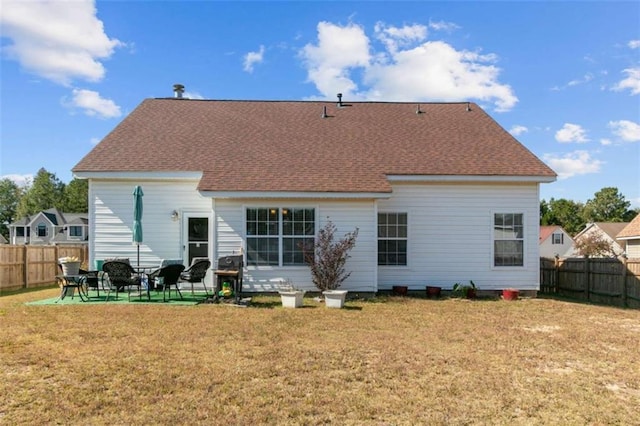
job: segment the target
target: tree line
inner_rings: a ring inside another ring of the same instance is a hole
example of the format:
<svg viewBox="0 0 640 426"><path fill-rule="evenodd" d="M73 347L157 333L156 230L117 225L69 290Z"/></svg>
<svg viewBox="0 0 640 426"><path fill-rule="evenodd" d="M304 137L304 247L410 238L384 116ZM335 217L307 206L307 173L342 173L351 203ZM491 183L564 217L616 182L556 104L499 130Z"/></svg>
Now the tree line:
<svg viewBox="0 0 640 426"><path fill-rule="evenodd" d="M629 203L616 187L606 187L595 193L593 198L584 203L563 199L557 199L552 198L548 201L542 200L540 206L540 225L559 225L568 233L573 236L582 231L587 223L600 222L630 222L636 215L640 213L640 209L631 209Z"/></svg>
<svg viewBox="0 0 640 426"><path fill-rule="evenodd" d="M7 225L25 217L54 207L65 213L88 213L88 181L84 179L73 179L67 184L59 180L54 173L50 173L42 167L30 183L29 181L26 186L19 186L13 181L7 178L0 180L0 233L7 238L9 234Z"/></svg>

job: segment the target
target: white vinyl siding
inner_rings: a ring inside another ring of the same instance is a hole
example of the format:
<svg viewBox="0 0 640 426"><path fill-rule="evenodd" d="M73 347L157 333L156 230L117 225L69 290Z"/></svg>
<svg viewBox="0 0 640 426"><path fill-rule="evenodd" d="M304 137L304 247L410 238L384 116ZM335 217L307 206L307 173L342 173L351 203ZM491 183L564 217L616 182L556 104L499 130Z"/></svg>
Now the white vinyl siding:
<svg viewBox="0 0 640 426"><path fill-rule="evenodd" d="M375 255L377 244L376 221L373 202L368 200L358 201L307 201L280 199L271 200L267 203L258 201L244 200L216 199L214 216L216 221L217 243L216 251L219 257L245 250L245 212L247 208L256 208L268 206L280 206L315 209L316 232L330 219L337 227L337 237L341 238L344 234L359 227L359 234L354 248L351 252L345 268L353 274L340 287L352 291L375 292L377 268ZM310 291L317 291L311 280L308 265L275 266L246 266L243 287L246 291L263 291L270 292L277 291L280 282L289 279L298 287Z"/></svg>
<svg viewBox="0 0 640 426"><path fill-rule="evenodd" d="M539 254L538 250L539 234L539 207L538 184L435 184L427 185L398 183L393 185L393 194L390 199L378 201L378 211L407 211L409 220L408 249L408 268L379 266L378 289L390 289L394 285L407 285L411 289L424 290L427 284L450 289L454 283L472 280L482 290L500 289L510 287L536 290L539 286ZM524 267L497 268L493 266L493 221L495 212L518 212L524 214Z"/></svg>
<svg viewBox="0 0 640 426"><path fill-rule="evenodd" d="M210 217L212 203L211 199L200 196L196 189L197 181L97 181L90 180L89 189L89 222L91 227L89 235L90 252L91 260L113 257L128 257L133 262L137 257L137 247L132 242L133 204L133 188L139 184L144 190L142 223L143 231L143 242L140 246L140 264L159 264L161 259L177 259L184 258L181 221L172 221L171 214L173 210L178 210L181 215L186 211Z"/></svg>

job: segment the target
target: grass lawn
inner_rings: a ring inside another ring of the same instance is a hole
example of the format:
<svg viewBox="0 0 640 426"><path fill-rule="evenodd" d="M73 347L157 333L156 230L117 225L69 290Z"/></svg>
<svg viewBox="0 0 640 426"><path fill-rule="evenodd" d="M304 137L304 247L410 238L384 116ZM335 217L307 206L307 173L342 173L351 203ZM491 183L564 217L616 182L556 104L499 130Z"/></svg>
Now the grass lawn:
<svg viewBox="0 0 640 426"><path fill-rule="evenodd" d="M380 297L367 301L347 301L347 309L335 310L307 298L303 309L283 309L278 297L254 297L250 308L215 305L180 306L161 304L90 304L27 306L24 302L55 297L58 289L45 290L0 297L0 424L326 424L405 425L420 424L521 424L530 425L639 424L640 411L640 311L597 306L544 299L524 299L518 301L402 298Z"/></svg>

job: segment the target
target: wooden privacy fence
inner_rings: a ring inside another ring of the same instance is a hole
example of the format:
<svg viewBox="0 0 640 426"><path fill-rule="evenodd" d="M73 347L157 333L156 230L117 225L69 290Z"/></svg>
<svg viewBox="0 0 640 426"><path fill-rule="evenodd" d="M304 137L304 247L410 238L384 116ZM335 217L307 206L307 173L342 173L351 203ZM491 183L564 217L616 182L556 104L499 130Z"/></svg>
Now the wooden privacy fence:
<svg viewBox="0 0 640 426"><path fill-rule="evenodd" d="M640 308L640 259L582 258L541 258L540 275L541 293L556 295L602 304L626 307Z"/></svg>
<svg viewBox="0 0 640 426"><path fill-rule="evenodd" d="M62 245L58 246L50 245L43 246L27 245L0 245L0 293L19 289L45 287L53 284L58 273L58 261L59 257L74 256L79 258L81 262L86 262L88 258L88 245L84 244L76 245Z"/></svg>

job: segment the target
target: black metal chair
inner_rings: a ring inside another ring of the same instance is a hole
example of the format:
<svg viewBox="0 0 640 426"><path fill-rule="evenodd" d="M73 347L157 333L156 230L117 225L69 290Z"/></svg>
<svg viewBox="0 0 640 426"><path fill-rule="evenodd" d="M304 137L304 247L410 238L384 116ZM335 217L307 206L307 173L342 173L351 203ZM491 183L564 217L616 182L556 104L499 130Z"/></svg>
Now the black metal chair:
<svg viewBox="0 0 640 426"><path fill-rule="evenodd" d="M169 291L169 298L171 298L171 287L175 288L181 300L183 297L178 286L178 284L181 274L184 270L185 266L181 264L171 264L160 268L160 269L149 274L149 284L156 287L159 281L162 281L163 291L163 301L166 301L166 292Z"/></svg>
<svg viewBox="0 0 640 426"><path fill-rule="evenodd" d="M115 288L117 300L118 293L126 288L128 289L128 298L130 301L131 293L131 287L137 287L139 297L142 297L141 279L130 264L122 261L108 261L103 264L103 290L104 288L104 279L108 280L108 289L106 300L108 300L111 291ZM146 289L147 295L147 299L150 300L150 297L148 289Z"/></svg>
<svg viewBox="0 0 640 426"><path fill-rule="evenodd" d="M99 271L89 271L80 269L79 273L86 276L84 281L87 289L87 293L88 295L88 290L95 289L97 293L97 297L99 297Z"/></svg>
<svg viewBox="0 0 640 426"><path fill-rule="evenodd" d="M185 269L180 276L179 282L187 282L191 284L191 290L193 295L194 289L194 283L198 283L202 282L205 292L208 296L208 292L204 280L205 276L211 265L211 260L204 258L199 259L193 259L192 264L189 268Z"/></svg>

